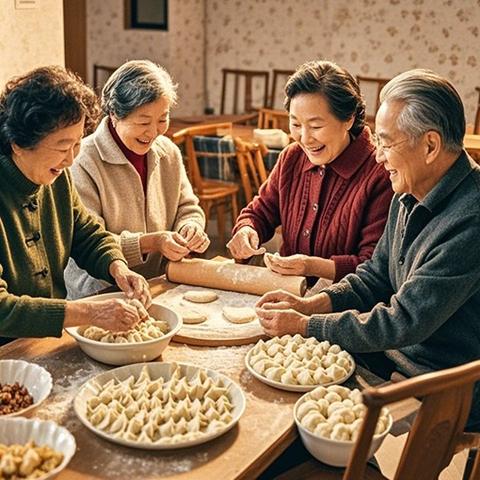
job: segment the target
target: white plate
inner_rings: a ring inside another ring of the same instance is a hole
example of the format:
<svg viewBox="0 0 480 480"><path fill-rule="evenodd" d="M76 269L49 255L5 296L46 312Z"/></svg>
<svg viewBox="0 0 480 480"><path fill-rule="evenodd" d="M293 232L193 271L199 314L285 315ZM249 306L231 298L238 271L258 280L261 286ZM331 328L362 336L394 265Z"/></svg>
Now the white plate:
<svg viewBox="0 0 480 480"><path fill-rule="evenodd" d="M22 360L7 359L5 360L0 360L0 384L13 384L17 381L20 386L26 387L29 393L33 398L33 404L26 408L22 409L10 414L0 415L0 419L24 414L34 409L47 398L51 391L52 387L52 378L49 372L44 368L34 363L30 363Z"/></svg>
<svg viewBox="0 0 480 480"><path fill-rule="evenodd" d="M152 450L165 450L189 447L207 442L227 432L236 424L244 412L246 405L246 399L240 387L225 375L210 369L204 369L208 375L214 379L221 379L225 386L229 388L229 393L234 407L232 413L232 421L223 429L206 434L199 438L173 444L140 443L119 438L109 434L92 426L86 415L86 401L96 393L92 383L102 385L112 379L122 381L133 375L136 379L145 365L147 365L151 378L156 379L162 377L166 380L170 379L173 364L165 362L153 362L151 363L141 363L117 368L95 376L83 385L74 400L74 409L78 417L87 428L96 434L112 442L131 447ZM181 368L182 374L188 378L194 377L200 368L196 366L183 363L176 363Z"/></svg>
<svg viewBox="0 0 480 480"><path fill-rule="evenodd" d="M308 392L314 389L319 386L326 386L344 383L354 372L356 365L353 357L349 354L349 359L352 363L352 367L350 371L346 376L339 380L323 384L307 385L298 385L284 384L280 382L269 379L263 376L256 372L250 364L250 358L252 353L255 346L247 352L245 359L245 364L249 372L255 377L262 382L270 386L283 390L295 392Z"/></svg>
<svg viewBox="0 0 480 480"><path fill-rule="evenodd" d="M161 319L167 321L170 329L168 333L159 338L142 342L128 343L110 343L87 339L78 332L78 327L70 327L65 329L78 343L81 349L89 356L101 362L112 365L124 365L153 360L160 356L176 333L181 329L183 322L180 316L172 309L162 305L153 303L148 310L149 314L156 319ZM98 295L82 300L95 301L101 301L116 298L126 298L122 292Z"/></svg>
<svg viewBox="0 0 480 480"><path fill-rule="evenodd" d="M43 476L38 479L43 480L52 478L65 468L75 453L76 449L75 437L65 428L60 426L52 421L45 421L36 419L14 418L5 418L0 421L0 443L7 444L25 444L32 440L39 446L46 445L57 451L62 453L64 457L60 465Z"/></svg>

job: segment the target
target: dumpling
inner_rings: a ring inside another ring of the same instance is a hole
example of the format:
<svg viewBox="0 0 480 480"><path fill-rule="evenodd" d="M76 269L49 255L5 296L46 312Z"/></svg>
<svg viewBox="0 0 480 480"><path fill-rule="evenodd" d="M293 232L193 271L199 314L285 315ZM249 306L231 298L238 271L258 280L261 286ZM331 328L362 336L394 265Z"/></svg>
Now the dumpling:
<svg viewBox="0 0 480 480"><path fill-rule="evenodd" d="M334 392L336 393L344 400L348 398L351 391L349 388L337 385L333 385L328 387L328 391Z"/></svg>
<svg viewBox="0 0 480 480"><path fill-rule="evenodd" d="M330 376L331 376L334 381L338 381L346 377L347 373L345 369L335 364L331 364L326 370L326 374Z"/></svg>
<svg viewBox="0 0 480 480"><path fill-rule="evenodd" d="M297 410L297 416L301 421L305 415L311 410L318 411L317 401L313 400L307 400L300 405Z"/></svg>
<svg viewBox="0 0 480 480"><path fill-rule="evenodd" d="M320 386L316 388L309 394L310 398L311 398L315 400L319 400L323 398L328 393L328 389L326 387Z"/></svg>
<svg viewBox="0 0 480 480"><path fill-rule="evenodd" d="M332 431L332 427L329 423L325 422L320 422L315 428L313 432L315 435L327 438L331 438L330 437Z"/></svg>
<svg viewBox="0 0 480 480"><path fill-rule="evenodd" d="M313 379L311 374L307 369L303 369L297 376L297 382L301 385L314 385L315 383L314 379Z"/></svg>
<svg viewBox="0 0 480 480"><path fill-rule="evenodd" d="M306 429L312 432L314 431L318 423L323 422L325 421L325 417L321 414L318 412L314 411L310 411L302 418L301 423Z"/></svg>
<svg viewBox="0 0 480 480"><path fill-rule="evenodd" d="M333 426L332 431L330 437L332 440L349 441L350 439L350 430L347 425L346 425L342 423L337 423L337 424Z"/></svg>
<svg viewBox="0 0 480 480"><path fill-rule="evenodd" d="M264 371L264 376L269 379L274 381L278 381L278 383L281 379L281 376L286 372L285 368L281 367L271 367Z"/></svg>
<svg viewBox="0 0 480 480"><path fill-rule="evenodd" d="M329 391L324 397L324 399L330 403L330 404L334 402L340 402L342 401L342 397L337 393L332 391Z"/></svg>

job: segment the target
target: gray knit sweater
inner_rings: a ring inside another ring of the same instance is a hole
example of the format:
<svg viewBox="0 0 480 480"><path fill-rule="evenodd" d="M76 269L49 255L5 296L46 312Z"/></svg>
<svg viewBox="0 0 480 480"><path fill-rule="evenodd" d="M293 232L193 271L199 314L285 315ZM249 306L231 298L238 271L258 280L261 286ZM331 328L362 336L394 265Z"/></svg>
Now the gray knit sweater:
<svg viewBox="0 0 480 480"><path fill-rule="evenodd" d="M325 315L314 315L309 322L308 335L338 343L351 352L373 352L384 351L398 366L399 370L410 376L429 371L451 367L480 358L480 257L478 253L480 234L480 168L463 152L456 162L420 203L410 195L397 196L393 198L385 231L377 246L371 259L358 267L355 274L348 275L344 280L324 290L331 299L334 313ZM479 404L479 387L473 404ZM476 412L480 422L480 405Z"/></svg>

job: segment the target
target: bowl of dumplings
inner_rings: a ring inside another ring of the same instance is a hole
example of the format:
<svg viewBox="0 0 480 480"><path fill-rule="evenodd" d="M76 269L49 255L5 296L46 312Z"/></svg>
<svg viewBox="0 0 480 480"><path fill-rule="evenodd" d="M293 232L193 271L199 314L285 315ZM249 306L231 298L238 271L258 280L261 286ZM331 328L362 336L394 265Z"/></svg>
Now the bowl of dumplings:
<svg viewBox="0 0 480 480"><path fill-rule="evenodd" d="M321 386L302 396L296 403L294 409L294 419L305 447L314 457L323 463L337 467L343 467L347 466L366 413L366 407L363 403L361 392L357 389L352 390L346 387L338 385L332 385L327 387ZM392 427L393 419L387 408L383 408L380 414L370 448L368 456L370 459L380 446Z"/></svg>
<svg viewBox="0 0 480 480"><path fill-rule="evenodd" d="M5 479L37 478L43 480L52 478L65 468L75 453L76 449L75 438L68 430L52 421L47 421L35 419L17 418L5 418L0 421L0 478Z"/></svg>
<svg viewBox="0 0 480 480"><path fill-rule="evenodd" d="M181 328L183 323L179 314L169 307L153 303L147 311L139 302L135 300L127 300L138 309L141 320L133 329L125 332L112 332L93 326L70 327L65 329L78 343L80 347L86 354L94 359L104 363L117 366L149 361L153 360L160 356L175 335ZM112 298L121 298L125 300L125 296L121 293L113 293L94 296L90 298L91 301L100 301Z"/></svg>

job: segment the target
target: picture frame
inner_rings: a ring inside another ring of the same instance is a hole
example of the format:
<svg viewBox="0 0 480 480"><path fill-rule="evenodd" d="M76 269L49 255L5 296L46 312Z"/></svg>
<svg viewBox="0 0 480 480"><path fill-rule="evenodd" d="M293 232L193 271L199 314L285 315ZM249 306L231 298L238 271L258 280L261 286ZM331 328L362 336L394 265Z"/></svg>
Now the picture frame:
<svg viewBox="0 0 480 480"><path fill-rule="evenodd" d="M168 31L168 0L125 0L125 11L126 29L150 29Z"/></svg>

